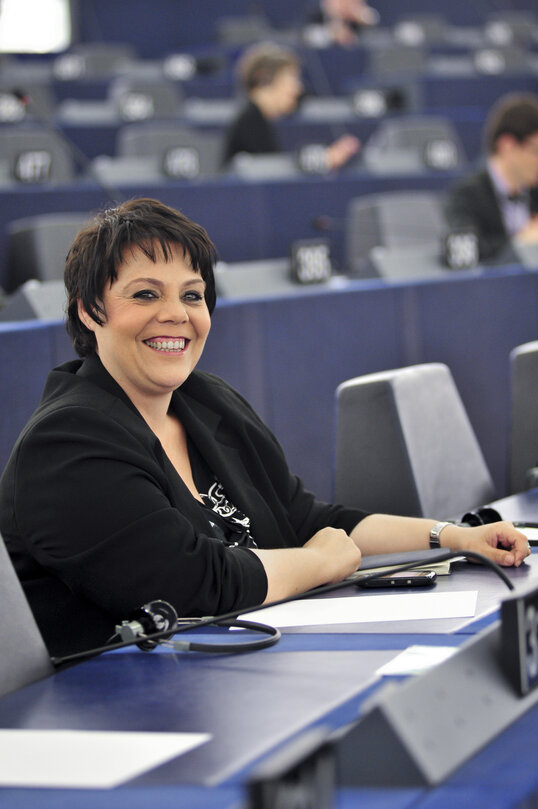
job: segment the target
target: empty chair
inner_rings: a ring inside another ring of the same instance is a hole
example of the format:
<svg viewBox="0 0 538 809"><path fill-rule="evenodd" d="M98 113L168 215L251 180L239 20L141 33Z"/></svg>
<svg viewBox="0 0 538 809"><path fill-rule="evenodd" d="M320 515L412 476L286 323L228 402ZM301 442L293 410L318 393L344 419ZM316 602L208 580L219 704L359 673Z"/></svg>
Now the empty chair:
<svg viewBox="0 0 538 809"><path fill-rule="evenodd" d="M70 181L74 175L74 163L71 151L60 136L50 130L39 127L30 127L13 125L0 130L0 163L4 164L11 180L18 183L27 184L60 183Z"/></svg>
<svg viewBox="0 0 538 809"><path fill-rule="evenodd" d="M448 24L446 18L438 14L410 14L399 18L393 29L393 33L395 38L398 42L412 46L426 44L430 45L442 42L446 39Z"/></svg>
<svg viewBox="0 0 538 809"><path fill-rule="evenodd" d="M0 644L2 651L2 664L0 668L0 697L8 693L49 675L53 672L53 665L8 554L3 540L0 535L0 596L2 603L2 618L0 622Z"/></svg>
<svg viewBox="0 0 538 809"><path fill-rule="evenodd" d="M75 43L68 52L60 55L54 60L53 67L54 76L59 80L68 81L77 80L82 78L89 79L100 79L112 76L129 66L137 58L134 48L126 43L102 42Z"/></svg>
<svg viewBox="0 0 538 809"><path fill-rule="evenodd" d="M493 482L449 368L441 363L430 363L376 373L348 380L339 386L336 393L337 410L334 501L376 512L447 519L461 517L466 511L490 502L495 496Z"/></svg>
<svg viewBox="0 0 538 809"><path fill-rule="evenodd" d="M473 55L473 62L475 70L479 73L490 74L516 73L526 71L529 66L529 56L527 50L519 45L499 46L490 45L485 47L481 47L476 50Z"/></svg>
<svg viewBox="0 0 538 809"><path fill-rule="evenodd" d="M415 76L423 74L425 66L426 57L423 48L417 44L410 45L405 43L393 41L387 44L370 48L368 55L368 72L375 77L390 77Z"/></svg>
<svg viewBox="0 0 538 809"><path fill-rule="evenodd" d="M122 120L128 122L142 121L157 118L172 118L178 114L182 100L182 94L176 82L172 82L165 79L134 79L127 76L122 76L112 81L109 88L109 99L115 103L118 114Z"/></svg>
<svg viewBox="0 0 538 809"><path fill-rule="evenodd" d="M15 220L9 223L7 230L8 240L8 266L6 286L7 291L15 290L28 279L47 281L63 278L66 255L76 235L90 220L90 213L67 213L63 212L46 214Z"/></svg>
<svg viewBox="0 0 538 809"><path fill-rule="evenodd" d="M0 310L0 323L35 320L44 321L60 321L65 318L67 301L65 286L63 280L57 280L41 281L33 279L25 282L14 292L3 301Z"/></svg>
<svg viewBox="0 0 538 809"><path fill-rule="evenodd" d="M220 169L223 141L221 133L200 131L165 122L161 123L130 124L123 126L118 135L116 150L118 156L129 157L141 157L156 156L160 167L164 175L177 179L191 179L216 175Z"/></svg>
<svg viewBox="0 0 538 809"><path fill-rule="evenodd" d="M484 25L484 34L487 41L499 46L521 45L526 46L531 42L536 33L538 22L535 14L529 11L520 11L504 10L487 15Z"/></svg>
<svg viewBox="0 0 538 809"><path fill-rule="evenodd" d="M368 139L362 151L363 162L366 168L375 173L394 173L417 172L428 170L447 171L464 166L466 162L466 156L459 136L452 122L445 117L427 116L402 116L398 118L384 120Z"/></svg>
<svg viewBox="0 0 538 809"><path fill-rule="evenodd" d="M382 275L371 261L370 256L372 249L377 247L392 248L417 246L427 244L432 249L439 249L439 242L446 229L440 192L411 190L399 192L388 192L363 196L352 199L347 208L345 228L346 256L346 268L350 274L362 277Z"/></svg>
<svg viewBox="0 0 538 809"><path fill-rule="evenodd" d="M538 341L533 341L518 346L511 351L510 358L511 386L509 453L509 488L511 493L523 491L531 485L536 485L536 472L531 471L538 467Z"/></svg>

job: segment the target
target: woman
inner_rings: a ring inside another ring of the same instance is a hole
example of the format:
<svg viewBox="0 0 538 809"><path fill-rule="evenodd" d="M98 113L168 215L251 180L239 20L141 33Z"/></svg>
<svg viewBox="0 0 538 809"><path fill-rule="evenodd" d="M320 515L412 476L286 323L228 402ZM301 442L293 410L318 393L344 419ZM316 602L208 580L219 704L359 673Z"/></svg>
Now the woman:
<svg viewBox="0 0 538 809"><path fill-rule="evenodd" d="M301 78L299 61L292 51L271 43L261 43L248 48L238 62L238 73L242 89L246 95L246 101L231 124L226 134L223 161L224 165L228 164L239 153L259 154L269 154L283 151L274 125L278 120L293 113L296 109L304 89ZM324 159L327 170L336 170L346 164L359 150L360 144L357 138L351 135L343 135L324 149Z"/></svg>
<svg viewBox="0 0 538 809"><path fill-rule="evenodd" d="M178 212L152 199L137 199L102 214L77 236L66 260L65 278L68 302L68 328L81 359L66 363L50 372L40 405L19 437L0 483L0 528L48 648L56 657L101 644L113 633L115 624L152 598L169 600L182 616L216 614L268 603L325 583L340 581L359 567L362 554L427 548L434 521L376 515L318 502L289 471L279 444L241 396L217 377L195 370L210 329L210 316L215 304L214 247L204 230ZM481 552L503 565L519 565L528 553L526 538L507 523L469 529L447 524L440 535L442 545Z"/></svg>

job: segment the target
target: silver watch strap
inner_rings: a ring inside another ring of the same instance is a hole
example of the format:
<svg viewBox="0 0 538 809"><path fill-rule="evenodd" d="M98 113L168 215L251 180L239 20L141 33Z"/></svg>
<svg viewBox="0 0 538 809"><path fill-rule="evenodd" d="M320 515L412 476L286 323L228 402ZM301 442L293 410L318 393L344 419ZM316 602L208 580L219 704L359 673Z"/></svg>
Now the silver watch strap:
<svg viewBox="0 0 538 809"><path fill-rule="evenodd" d="M441 522L436 522L430 531L429 540L430 548L435 549L441 547L440 542L440 535L444 528L451 524L450 522L440 521Z"/></svg>

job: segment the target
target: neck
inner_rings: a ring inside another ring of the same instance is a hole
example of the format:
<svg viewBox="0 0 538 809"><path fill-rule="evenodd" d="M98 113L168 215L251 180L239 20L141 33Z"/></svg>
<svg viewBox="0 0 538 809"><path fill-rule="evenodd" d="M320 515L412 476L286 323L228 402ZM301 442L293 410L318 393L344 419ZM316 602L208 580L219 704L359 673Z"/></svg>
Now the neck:
<svg viewBox="0 0 538 809"><path fill-rule="evenodd" d="M143 418L154 433L159 434L168 420L168 415L171 399L171 394L167 394L162 396L150 396L146 397L138 395L132 397L127 390L127 394Z"/></svg>
<svg viewBox="0 0 538 809"><path fill-rule="evenodd" d="M279 117L275 102L273 100L271 92L268 92L268 88L259 88L252 91L249 97L252 102L258 107L264 116L269 119L275 119Z"/></svg>
<svg viewBox="0 0 538 809"><path fill-rule="evenodd" d="M525 190L517 181L513 176L509 166L499 155L494 155L490 157L490 163L505 184L510 194L516 194Z"/></svg>

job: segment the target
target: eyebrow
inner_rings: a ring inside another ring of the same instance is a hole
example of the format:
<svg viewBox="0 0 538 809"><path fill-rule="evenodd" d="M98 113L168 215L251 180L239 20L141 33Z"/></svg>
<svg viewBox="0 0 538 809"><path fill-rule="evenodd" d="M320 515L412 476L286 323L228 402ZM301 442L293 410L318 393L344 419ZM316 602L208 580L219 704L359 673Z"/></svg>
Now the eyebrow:
<svg viewBox="0 0 538 809"><path fill-rule="evenodd" d="M165 283L159 279L148 277L138 277L130 281L125 285L125 289L127 289L133 285L140 283L158 286L160 288L164 288ZM196 284L199 284L205 286L205 282L201 276L197 275L194 275L182 284L182 288Z"/></svg>

